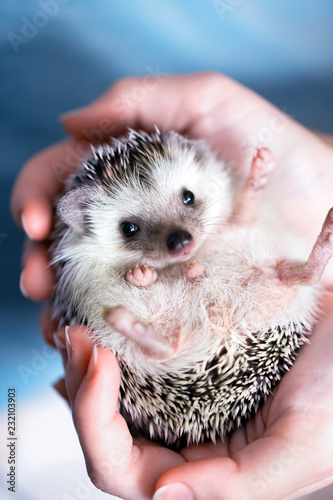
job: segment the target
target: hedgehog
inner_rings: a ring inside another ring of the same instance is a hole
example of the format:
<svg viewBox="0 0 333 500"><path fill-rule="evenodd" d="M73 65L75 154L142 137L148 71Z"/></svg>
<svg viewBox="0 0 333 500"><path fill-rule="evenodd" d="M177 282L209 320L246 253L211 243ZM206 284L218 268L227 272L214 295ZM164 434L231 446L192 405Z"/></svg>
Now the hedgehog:
<svg viewBox="0 0 333 500"><path fill-rule="evenodd" d="M161 133L157 128L154 133L130 130L122 137L92 148L92 153L67 180L64 192L57 203L51 254L56 280L52 302L53 317L62 325L86 324L94 342L115 352L121 371L119 409L133 433L175 447L223 438L256 412L294 361L301 346L307 341L317 315L321 289L319 280L333 251L333 209L329 212L309 257L305 256L302 246L273 217L269 217L260 196L275 163L273 153L263 146L255 151L247 180L241 185L233 178L225 164L212 150L205 140L192 140L172 131Z"/></svg>

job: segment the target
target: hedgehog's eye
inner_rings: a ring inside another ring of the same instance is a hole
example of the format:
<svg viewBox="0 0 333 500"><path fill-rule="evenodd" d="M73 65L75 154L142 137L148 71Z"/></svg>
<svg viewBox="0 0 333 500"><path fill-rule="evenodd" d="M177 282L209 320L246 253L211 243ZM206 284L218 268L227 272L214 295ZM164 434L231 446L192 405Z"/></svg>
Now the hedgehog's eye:
<svg viewBox="0 0 333 500"><path fill-rule="evenodd" d="M124 222L123 221L120 227L122 234L126 237L131 237L135 235L138 231L139 229L137 225L131 222L127 221Z"/></svg>
<svg viewBox="0 0 333 500"><path fill-rule="evenodd" d="M185 205L189 205L194 203L194 197L195 199L193 192L192 192L188 190L184 190L183 193L183 202Z"/></svg>

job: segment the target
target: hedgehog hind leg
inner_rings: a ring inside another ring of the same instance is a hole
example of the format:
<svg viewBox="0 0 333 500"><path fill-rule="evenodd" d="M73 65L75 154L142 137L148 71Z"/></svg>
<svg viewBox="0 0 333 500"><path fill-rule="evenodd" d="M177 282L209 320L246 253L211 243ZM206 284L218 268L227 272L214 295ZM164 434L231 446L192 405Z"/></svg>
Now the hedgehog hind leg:
<svg viewBox="0 0 333 500"><path fill-rule="evenodd" d="M106 308L104 312L104 319L113 329L135 343L150 360L157 362L162 362L172 358L175 354L175 348L169 344L149 326L140 322L130 310L123 306L118 306L111 308Z"/></svg>
<svg viewBox="0 0 333 500"><path fill-rule="evenodd" d="M309 285L307 286L315 285L319 282L326 267L333 254L333 207L328 212L320 233L307 261L305 262L297 262L283 261L278 264L278 272L281 281L288 285Z"/></svg>
<svg viewBox="0 0 333 500"><path fill-rule="evenodd" d="M271 150L265 147L261 147L257 149L252 161L249 176L245 184L238 194L236 198L233 211L231 217L231 223L238 224L251 223L256 220L258 203L261 191L266 186L269 175L275 166L275 159Z"/></svg>

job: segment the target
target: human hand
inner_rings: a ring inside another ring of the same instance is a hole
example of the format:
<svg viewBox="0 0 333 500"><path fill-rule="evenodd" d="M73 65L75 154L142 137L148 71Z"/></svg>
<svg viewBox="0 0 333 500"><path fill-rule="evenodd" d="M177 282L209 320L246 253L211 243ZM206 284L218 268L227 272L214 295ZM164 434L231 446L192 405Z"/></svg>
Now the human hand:
<svg viewBox="0 0 333 500"><path fill-rule="evenodd" d="M49 267L46 240L51 230L53 205L67 175L74 170L82 157L86 156L89 149L89 142L105 140L109 135L117 136L125 132L127 127L141 128L151 132L156 124L161 130L173 129L194 138L205 137L225 160L235 176L244 179L248 172L254 148L259 145L268 146L274 153L277 165L264 194L271 202L278 215L294 230L305 238L311 250L325 216L332 204L333 180L333 149L331 143L306 129L250 90L224 76L217 74L198 74L194 75L123 79L118 82L98 100L86 107L64 116L63 121L64 125L74 138L63 141L39 153L26 163L19 176L14 187L11 204L13 214L18 224L22 226L31 240L24 255L24 269L21 276L21 285L26 294L36 300L42 300L50 296L53 277Z"/></svg>
<svg viewBox="0 0 333 500"><path fill-rule="evenodd" d="M163 130L173 128L192 137L206 137L212 145L228 161L236 176L244 179L255 147L259 144L268 145L274 152L278 164L271 183L276 191L273 198L280 202L275 206L289 226L306 235L311 246L327 211L331 204L331 170L332 150L328 144L287 117L260 97L225 77L213 75L162 78L158 83L142 79L122 80L97 102L80 112L65 118L64 123L76 138L58 144L36 156L26 165L14 189L12 207L18 221L24 220L25 228L33 240L47 239L51 226L53 202L62 185L64 179L86 153L87 142L84 138L122 134L127 126L151 130L155 123ZM220 488L221 482L216 482L216 477L221 478L226 487L227 498L248 495L257 498L273 498L271 490L277 483L274 476L275 458L288 468L277 494L300 490L305 484L305 476L321 487L321 478L327 478L331 473L331 455L325 451L326 467L318 458L319 443L325 440L332 422L325 422L324 430L315 443L314 466L309 473L302 462L302 445L307 443L304 428L305 415L310 406L302 407L301 434L292 416L299 416L297 408L282 404L283 398L278 396L282 382L276 390L274 401L280 401L282 410L267 402L262 411L241 430L235 432L231 439L215 448L208 444L190 448L178 454L146 442L136 443L146 447L143 451L135 447L127 429L121 435L121 418L117 416L119 424L116 434L125 457L125 464L122 470L115 468L117 476L110 485L105 476L99 477L96 464L106 454L97 454L117 445L110 437L108 448L98 433L92 443L84 420L79 418L78 431L90 471L99 486L109 486L116 492L121 491L122 485L117 478L122 478L127 488L123 494L130 498L148 498L154 489L153 482L161 476L157 484L180 481L191 487L193 471L198 482L193 490L198 498L224 498L214 488ZM100 375L87 381L90 388L93 380L98 381L89 393L83 383L90 346L86 352L79 347L76 375L70 371L71 361L68 366L67 391L71 394L74 414L83 406L91 416L97 418L91 408L90 397L97 403L96 409L111 419L108 396L101 402L94 398L103 374L108 373L114 379L116 371L109 354L101 353L97 371ZM22 280L25 289L31 297L42 301L51 292L52 276L45 269L48 263L47 245L38 243L29 248ZM300 469L292 468L294 447L290 448L290 438L296 436L296 460ZM145 99L136 99L138 87L146 91ZM314 422L324 410L319 405L319 411L309 419ZM115 410L115 397L118 387L109 396ZM144 458L139 467L135 467L138 462L137 453ZM320 369L329 361L320 358ZM298 480L288 476L290 467ZM137 477L148 469L148 477ZM283 391L287 400L288 391L292 384ZM271 413L271 406L276 409L276 416ZM254 490L253 494L246 489L248 485ZM321 374L314 371L314 380ZM212 458L214 449L219 457ZM267 473L274 477L266 481ZM127 477L131 479L131 485L126 483ZM200 478L196 472L200 465ZM104 420L102 428L108 429ZM264 141L265 133L270 140ZM289 188L284 191L283 183ZM273 464L270 470L266 464Z"/></svg>
<svg viewBox="0 0 333 500"><path fill-rule="evenodd" d="M66 366L65 381L75 423L90 477L97 487L111 494L118 495L127 500L140 500L152 498L154 491L163 488L154 496L154 500L268 500L290 500L328 485L333 479L333 451L332 440L333 418L333 393L330 389L333 383L333 366L331 361L333 354L333 292L326 296L323 305L323 317L311 337L311 343L303 346L296 363L277 386L257 414L222 442L202 444L181 449L179 453L141 438L132 438L124 419L117 411L120 375L116 359L111 352L92 345L83 327L74 327L69 332L67 347L69 359L65 347L65 330L58 331L58 337L64 345L61 350Z"/></svg>

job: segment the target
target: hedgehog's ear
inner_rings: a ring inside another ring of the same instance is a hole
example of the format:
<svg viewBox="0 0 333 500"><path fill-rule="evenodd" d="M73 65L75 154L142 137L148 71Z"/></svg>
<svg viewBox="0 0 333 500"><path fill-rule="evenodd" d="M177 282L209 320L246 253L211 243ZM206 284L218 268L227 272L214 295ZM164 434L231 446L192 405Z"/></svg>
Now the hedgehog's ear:
<svg viewBox="0 0 333 500"><path fill-rule="evenodd" d="M174 131L170 131L167 136L169 140L177 142L186 146L193 149L195 153L196 159L199 161L208 156L212 154L211 146L206 139L192 139L185 137Z"/></svg>
<svg viewBox="0 0 333 500"><path fill-rule="evenodd" d="M57 206L57 213L61 220L72 229L79 234L87 233L86 226L85 208L91 199L92 201L93 187L76 188L69 192L62 198L60 200Z"/></svg>
<svg viewBox="0 0 333 500"><path fill-rule="evenodd" d="M188 139L187 141L188 145L194 149L196 158L199 161L212 154L212 151L210 146L207 140L205 139Z"/></svg>

